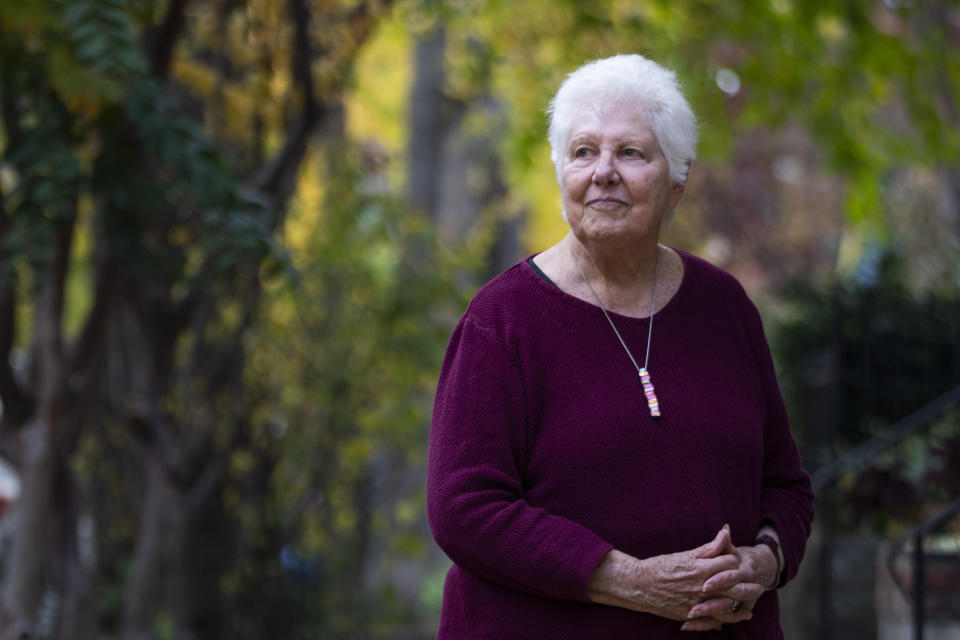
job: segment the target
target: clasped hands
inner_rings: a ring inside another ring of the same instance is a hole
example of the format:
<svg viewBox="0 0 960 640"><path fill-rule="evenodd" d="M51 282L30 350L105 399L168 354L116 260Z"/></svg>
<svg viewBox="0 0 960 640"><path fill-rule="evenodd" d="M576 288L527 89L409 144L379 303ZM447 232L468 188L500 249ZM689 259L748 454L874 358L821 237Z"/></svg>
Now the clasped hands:
<svg viewBox="0 0 960 640"><path fill-rule="evenodd" d="M767 546L734 547L728 526L724 526L710 542L687 551L639 559L616 550L609 551L595 568L588 585L588 597L594 602L641 611L684 622L682 629L690 631L718 630L722 624L738 622L751 619L753 607L765 588L773 583L776 577L776 558Z"/></svg>

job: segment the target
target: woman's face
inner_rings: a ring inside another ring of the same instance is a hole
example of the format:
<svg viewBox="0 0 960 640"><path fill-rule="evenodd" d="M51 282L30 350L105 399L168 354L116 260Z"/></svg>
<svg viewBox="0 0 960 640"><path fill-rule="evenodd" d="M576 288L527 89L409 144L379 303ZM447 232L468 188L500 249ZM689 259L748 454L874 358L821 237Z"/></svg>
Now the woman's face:
<svg viewBox="0 0 960 640"><path fill-rule="evenodd" d="M657 238L663 216L678 203L683 192L683 186L673 184L669 176L669 166L653 132L644 118L618 106L602 111L591 111L583 114L572 127L561 165L561 187L564 206L571 229L581 242L634 242L645 237Z"/></svg>

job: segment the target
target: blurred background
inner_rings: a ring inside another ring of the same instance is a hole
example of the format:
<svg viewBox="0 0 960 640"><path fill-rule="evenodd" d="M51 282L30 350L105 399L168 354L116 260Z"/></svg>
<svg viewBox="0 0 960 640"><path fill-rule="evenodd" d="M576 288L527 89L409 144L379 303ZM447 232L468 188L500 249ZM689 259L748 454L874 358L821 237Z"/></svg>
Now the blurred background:
<svg viewBox="0 0 960 640"><path fill-rule="evenodd" d="M567 232L545 136L545 106L566 74L589 59L637 51L675 70L700 121L700 154L666 241L732 271L760 306L803 457L818 489L817 520L801 575L782 592L787 638L960 638L960 71L960 2L944 0L0 0L0 639L432 638L448 562L430 539L424 517L424 469L432 396L447 340L466 303L485 280Z"/></svg>

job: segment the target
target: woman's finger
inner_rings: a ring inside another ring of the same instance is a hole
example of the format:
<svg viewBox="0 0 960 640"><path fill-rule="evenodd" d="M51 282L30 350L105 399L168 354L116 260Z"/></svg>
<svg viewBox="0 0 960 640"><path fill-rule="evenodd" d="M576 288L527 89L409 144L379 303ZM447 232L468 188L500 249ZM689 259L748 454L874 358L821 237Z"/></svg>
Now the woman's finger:
<svg viewBox="0 0 960 640"><path fill-rule="evenodd" d="M687 621L681 626L681 631L707 631L720 629L722 624L720 621L709 618L700 618Z"/></svg>
<svg viewBox="0 0 960 640"><path fill-rule="evenodd" d="M736 582L730 586L714 584L703 584L703 593L714 598L720 597L729 598L733 600L755 600L763 595L763 585L752 582Z"/></svg>
<svg viewBox="0 0 960 640"><path fill-rule="evenodd" d="M734 555L738 558L741 558L738 548L733 544L732 537L732 532L729 527L729 525L725 525L721 532L725 529L726 530L725 541L725 546L722 548L721 553Z"/></svg>
<svg viewBox="0 0 960 640"><path fill-rule="evenodd" d="M728 524L723 526L718 532L713 540L692 550L694 557L701 558L710 558L723 554L725 549L731 548L735 556L737 554L734 545L733 547Z"/></svg>
<svg viewBox="0 0 960 640"><path fill-rule="evenodd" d="M724 573L730 571L735 571L740 567L740 562L737 557L730 555L721 555L721 556L710 558L703 558L695 560L691 568L693 573L702 577L701 579L705 582L717 574Z"/></svg>
<svg viewBox="0 0 960 640"><path fill-rule="evenodd" d="M742 581L743 577L742 573L739 568L720 572L715 574L704 582L702 589L703 593L711 593L724 591L733 587Z"/></svg>
<svg viewBox="0 0 960 640"><path fill-rule="evenodd" d="M735 600L727 597L718 597L704 601L694 606L687 616L692 620L708 617L724 623L735 623L752 618L752 609L755 603L754 601Z"/></svg>
<svg viewBox="0 0 960 640"><path fill-rule="evenodd" d="M754 601L760 597L764 591L764 586L755 583L743 582L724 590L711 591L709 595L713 597L722 597L745 602L748 601Z"/></svg>

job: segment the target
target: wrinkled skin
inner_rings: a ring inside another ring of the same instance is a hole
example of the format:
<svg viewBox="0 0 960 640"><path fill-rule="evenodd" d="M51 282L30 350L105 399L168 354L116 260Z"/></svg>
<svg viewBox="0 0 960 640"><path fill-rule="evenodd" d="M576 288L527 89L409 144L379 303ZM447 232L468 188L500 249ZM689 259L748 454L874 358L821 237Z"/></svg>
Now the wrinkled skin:
<svg viewBox="0 0 960 640"><path fill-rule="evenodd" d="M639 559L615 550L608 553L595 568L588 586L588 595L594 602L622 607L684 622L683 630L700 631L719 629L721 624L734 623L751 619L753 607L766 586L775 580L776 560L768 547L733 547L728 527L723 527L711 542L687 551ZM742 602L741 609L733 611L734 602Z"/></svg>

